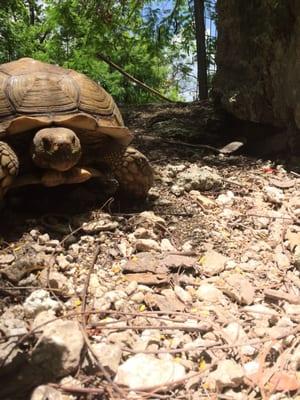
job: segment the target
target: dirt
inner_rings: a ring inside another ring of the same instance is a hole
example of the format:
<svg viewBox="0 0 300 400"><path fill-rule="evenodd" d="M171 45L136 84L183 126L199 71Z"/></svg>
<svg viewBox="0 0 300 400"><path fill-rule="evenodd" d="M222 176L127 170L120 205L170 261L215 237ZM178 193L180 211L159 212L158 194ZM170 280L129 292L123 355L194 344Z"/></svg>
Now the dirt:
<svg viewBox="0 0 300 400"><path fill-rule="evenodd" d="M23 313L24 301L33 291L43 288L64 306L56 315L57 319L72 313L71 319L80 321L86 333L86 348L99 339L117 344L122 350L121 365L136 352L145 352L163 360L163 355L185 367L186 376L176 381L134 390L114 383L115 373L111 371L109 380L101 367L96 374L87 371L81 363L71 374L75 380L65 383L60 377L38 378L30 382L20 378L18 386L13 384L21 369L4 369L0 375L7 383L1 399L24 398L20 391L33 400L47 397L30 397L33 387L51 383L58 399L113 399L117 398L180 399L281 399L296 398L299 391L300 346L299 341L300 283L299 275L300 261L300 175L275 162L237 154L224 155L217 150L226 144L226 138L219 136L224 120L209 109L200 113L198 104L171 111L163 106L138 108L125 112L129 125L136 135L134 145L149 157L155 172L155 182L145 203L101 198L96 183L52 190L30 188L10 195L7 206L2 210L0 265L2 273L0 281L1 311L15 313L19 306L20 319L25 319L30 337L13 343L22 352L25 364L31 365L31 354L38 342L40 335L31 331L34 318ZM182 172L192 167L207 167L220 177L222 184L205 191L184 189L177 195L174 187L179 181ZM137 350L142 333L146 330L159 330L158 339L148 342L143 350ZM49 269L65 276L67 282L60 287L59 277L54 288L48 277L41 279L41 274ZM116 325L112 334L105 326L109 318L122 322L122 329ZM126 263L135 261L143 251L148 258L141 258L135 270L126 270ZM129 285L135 278L138 284L129 295ZM220 362L231 360L224 367L228 374L226 380ZM113 292L114 300L108 300L104 295ZM1 344L9 339L2 331ZM176 259L166 261L165 256L171 254ZM193 143L197 148L177 141ZM185 134L190 128L191 135L187 139ZM14 279L13 267L19 271ZM193 141L197 130L199 139ZM199 113L206 118L199 121ZM189 352L188 344L195 348ZM201 144L216 148L204 148ZM83 320L81 313L87 313Z"/></svg>

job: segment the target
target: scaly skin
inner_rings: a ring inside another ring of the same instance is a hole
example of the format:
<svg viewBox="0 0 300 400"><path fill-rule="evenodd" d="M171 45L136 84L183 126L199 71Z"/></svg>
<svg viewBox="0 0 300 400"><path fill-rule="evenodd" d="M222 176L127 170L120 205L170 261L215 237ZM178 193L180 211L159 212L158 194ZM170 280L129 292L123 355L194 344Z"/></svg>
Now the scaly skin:
<svg viewBox="0 0 300 400"><path fill-rule="evenodd" d="M143 198L147 196L147 194L153 183L153 171L147 158L140 152L132 147L128 147L128 148L121 150L117 153L116 152L104 156L104 160L112 170L113 174L118 181L120 186L120 190L122 194L128 197Z"/></svg>
<svg viewBox="0 0 300 400"><path fill-rule="evenodd" d="M0 199L2 199L8 189L12 184L15 178L18 174L19 168L19 162L17 156L13 150L7 143L0 141Z"/></svg>

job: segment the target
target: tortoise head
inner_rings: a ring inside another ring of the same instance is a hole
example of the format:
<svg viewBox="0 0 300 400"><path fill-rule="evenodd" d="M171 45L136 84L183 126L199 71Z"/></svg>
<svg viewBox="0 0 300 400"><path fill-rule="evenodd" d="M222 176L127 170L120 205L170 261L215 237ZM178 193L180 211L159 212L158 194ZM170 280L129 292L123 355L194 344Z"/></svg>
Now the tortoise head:
<svg viewBox="0 0 300 400"><path fill-rule="evenodd" d="M81 154L81 149L80 140L72 130L66 128L56 127L52 127L39 130L34 136L31 148L31 153L33 161L38 167L60 171L66 171L72 168L79 161Z"/></svg>

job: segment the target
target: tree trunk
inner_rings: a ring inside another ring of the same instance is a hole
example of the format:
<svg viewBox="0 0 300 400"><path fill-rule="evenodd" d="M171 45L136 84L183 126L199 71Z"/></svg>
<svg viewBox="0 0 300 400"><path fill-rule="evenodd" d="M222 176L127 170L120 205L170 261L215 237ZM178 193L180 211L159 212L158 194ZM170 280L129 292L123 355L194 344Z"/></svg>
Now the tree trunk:
<svg viewBox="0 0 300 400"><path fill-rule="evenodd" d="M194 0L194 9L195 23L196 33L197 55L197 67L198 87L199 99L203 100L208 98L207 69L206 56L205 27L204 8L204 0Z"/></svg>

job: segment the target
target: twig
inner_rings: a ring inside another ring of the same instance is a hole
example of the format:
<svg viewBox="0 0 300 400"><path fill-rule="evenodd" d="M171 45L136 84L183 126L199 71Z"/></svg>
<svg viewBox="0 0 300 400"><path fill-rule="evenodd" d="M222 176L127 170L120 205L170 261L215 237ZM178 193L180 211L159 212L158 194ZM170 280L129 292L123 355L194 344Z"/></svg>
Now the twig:
<svg viewBox="0 0 300 400"><path fill-rule="evenodd" d="M100 253L100 245L98 245L95 252L90 266L89 269L85 282L82 295L82 301L81 312L83 317L82 322L83 328L87 327L86 326L87 319L88 315L86 312L87 296L90 279L92 273L98 257ZM107 258L105 259L104 265L106 264Z"/></svg>
<svg viewBox="0 0 300 400"><path fill-rule="evenodd" d="M194 144L180 141L165 139L161 138L157 138L149 136L144 135L138 138L142 140L157 142L160 142L164 143L179 146L177 145L182 146L189 147L197 149L205 149L210 150L216 153L220 154L221 152L220 150L213 146L201 144Z"/></svg>
<svg viewBox="0 0 300 400"><path fill-rule="evenodd" d="M127 78L143 88L148 91L166 101L171 103L175 103L176 102L172 100L161 94L161 93L142 82L127 72L119 66L113 62L107 57L100 53L97 56L98 58L106 63L118 71Z"/></svg>
<svg viewBox="0 0 300 400"><path fill-rule="evenodd" d="M80 328L84 338L87 347L89 351L92 355L98 366L106 379L120 396L122 400L125 399L123 390L114 382L113 381L110 376L101 363L98 358L92 347L86 332L83 326L81 325L80 324Z"/></svg>
<svg viewBox="0 0 300 400"><path fill-rule="evenodd" d="M51 383L50 382L47 386L60 390L64 392L76 394L100 394L100 395L104 393L104 389L102 388L93 388L95 387L89 388L83 388L71 386L67 386Z"/></svg>

